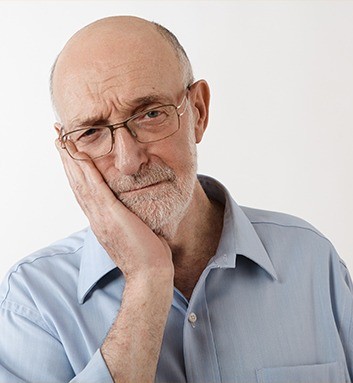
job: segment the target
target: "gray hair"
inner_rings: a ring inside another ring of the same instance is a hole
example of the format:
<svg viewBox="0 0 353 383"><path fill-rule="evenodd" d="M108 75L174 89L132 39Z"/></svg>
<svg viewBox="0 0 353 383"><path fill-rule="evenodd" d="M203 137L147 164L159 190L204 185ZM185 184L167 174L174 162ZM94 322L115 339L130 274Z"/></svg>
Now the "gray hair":
<svg viewBox="0 0 353 383"><path fill-rule="evenodd" d="M185 82L185 87L190 86L194 81L193 70L189 59L183 47L180 43L176 36L169 30L165 27L155 22L152 22L155 27L160 34L170 43L173 48L178 58L182 68L184 71Z"/></svg>

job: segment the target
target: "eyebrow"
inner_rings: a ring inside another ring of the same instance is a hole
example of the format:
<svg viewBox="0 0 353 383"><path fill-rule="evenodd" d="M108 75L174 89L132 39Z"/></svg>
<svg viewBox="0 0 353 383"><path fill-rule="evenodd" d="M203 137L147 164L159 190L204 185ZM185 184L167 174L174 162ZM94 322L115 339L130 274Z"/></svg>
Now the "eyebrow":
<svg viewBox="0 0 353 383"><path fill-rule="evenodd" d="M160 94L153 94L137 98L127 103L132 111L128 117L132 116L137 113L141 110L154 103L159 103L161 104L168 103L168 97ZM101 116L97 115L96 116L87 116L87 118L76 118L71 121L70 125L75 128L79 128L88 126L103 125L110 125L109 121ZM119 123L119 121L116 122Z"/></svg>

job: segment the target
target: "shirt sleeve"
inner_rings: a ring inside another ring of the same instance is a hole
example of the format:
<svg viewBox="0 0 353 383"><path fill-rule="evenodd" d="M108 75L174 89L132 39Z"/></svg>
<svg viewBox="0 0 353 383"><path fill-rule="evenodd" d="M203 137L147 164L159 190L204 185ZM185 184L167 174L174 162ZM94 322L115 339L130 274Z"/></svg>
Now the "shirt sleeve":
<svg viewBox="0 0 353 383"><path fill-rule="evenodd" d="M114 383L112 378L107 367L99 349L98 349L90 361L82 372L73 379L72 379L70 383L88 383L86 382L95 383Z"/></svg>
<svg viewBox="0 0 353 383"><path fill-rule="evenodd" d="M40 383L72 382L79 383L112 383L113 381L99 350L98 349L89 362L82 371L76 374L68 359L62 344L48 330L45 323L39 314L28 308L18 305L13 302L4 301L1 306L0 313L0 382L13 383L31 382Z"/></svg>
<svg viewBox="0 0 353 383"><path fill-rule="evenodd" d="M334 282L332 290L333 290L332 294L333 310L334 314L337 319L337 326L343 347L350 379L353 380L353 286L351 277L347 267L344 262L340 260L340 278L337 278L334 274L333 280Z"/></svg>

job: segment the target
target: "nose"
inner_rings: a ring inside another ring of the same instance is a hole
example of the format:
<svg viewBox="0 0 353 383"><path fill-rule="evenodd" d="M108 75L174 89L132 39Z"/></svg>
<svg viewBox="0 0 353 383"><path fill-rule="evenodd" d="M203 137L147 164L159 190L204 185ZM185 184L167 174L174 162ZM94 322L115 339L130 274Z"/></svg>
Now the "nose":
<svg viewBox="0 0 353 383"><path fill-rule="evenodd" d="M126 175L130 175L134 174L139 171L142 165L147 163L148 159L144 144L138 143L128 130L123 128L120 128L114 131L115 137L115 142L112 154L114 155L114 162L115 166L122 174Z"/></svg>

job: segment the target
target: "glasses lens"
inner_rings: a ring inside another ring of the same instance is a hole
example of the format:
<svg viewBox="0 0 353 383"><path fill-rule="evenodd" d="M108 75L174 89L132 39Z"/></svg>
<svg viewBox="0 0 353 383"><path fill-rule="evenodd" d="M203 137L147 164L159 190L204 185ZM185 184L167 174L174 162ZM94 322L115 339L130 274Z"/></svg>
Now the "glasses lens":
<svg viewBox="0 0 353 383"><path fill-rule="evenodd" d="M70 145L66 144L66 148L71 156L74 158L78 159L81 157L77 154L83 153L87 154L91 159L97 158L103 156L107 154L111 151L112 147L112 137L110 129L106 127L91 127L86 129L81 129L68 134L65 137L66 141L70 141Z"/></svg>
<svg viewBox="0 0 353 383"><path fill-rule="evenodd" d="M179 117L177 111L177 107L173 105L164 105L139 113L125 123L128 128L137 141L145 143L149 142L158 141L168 137L172 135L179 130ZM83 159L79 154L84 153L92 159L98 158L110 153L113 147L113 138L111 128L104 126L95 126L87 128L76 130L63 136L63 141L68 152L73 159ZM122 123L121 126L113 129L123 128Z"/></svg>
<svg viewBox="0 0 353 383"><path fill-rule="evenodd" d="M154 108L139 114L127 122L129 129L135 133L136 139L140 142L151 142L161 140L175 133L179 128L179 119L176 111L176 107L172 105L167 105Z"/></svg>

